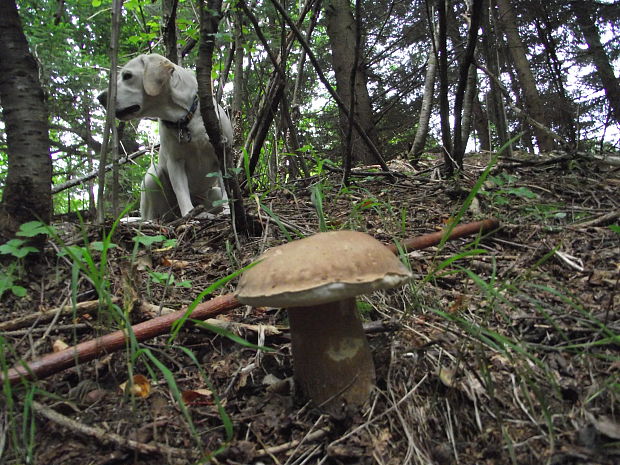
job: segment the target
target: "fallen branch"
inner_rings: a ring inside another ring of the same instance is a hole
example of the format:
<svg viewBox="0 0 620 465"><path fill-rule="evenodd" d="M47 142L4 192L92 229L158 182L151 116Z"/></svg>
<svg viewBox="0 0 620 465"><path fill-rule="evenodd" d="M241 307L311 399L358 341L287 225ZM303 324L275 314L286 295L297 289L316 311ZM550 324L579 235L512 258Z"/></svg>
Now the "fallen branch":
<svg viewBox="0 0 620 465"><path fill-rule="evenodd" d="M0 322L0 332L8 331L23 328L37 322L46 322L50 321L55 317L57 313L64 314L73 314L80 315L98 310L100 303L97 299L94 301L86 301L78 303L74 306L72 305L68 305L44 311L36 312L16 319ZM113 303L118 302L119 298L112 298Z"/></svg>
<svg viewBox="0 0 620 465"><path fill-rule="evenodd" d="M459 225L453 228L447 240L452 240L474 234L491 232L499 227L499 221L496 219L486 219L486 220ZM401 246L406 252L423 249L439 244L445 235L445 231L437 231L439 232L427 234L406 240L402 242ZM393 243L386 246L394 253L398 253L397 247Z"/></svg>
<svg viewBox="0 0 620 465"><path fill-rule="evenodd" d="M32 408L35 413L42 416L59 425L77 433L95 438L100 442L106 445L112 444L118 447L135 451L142 454L155 454L180 457L187 457L188 454L187 450L169 447L162 444L148 444L139 442L111 432L108 432L100 428L86 425L59 413L52 409L43 405L36 401L32 401Z"/></svg>
<svg viewBox="0 0 620 465"><path fill-rule="evenodd" d="M87 341L59 352L49 354L28 363L23 362L11 369L4 375L0 376L0 381L4 381L5 375L9 383L13 384L22 379L41 379L82 362L86 362L97 358L102 355L114 352L126 347L127 339L127 332L122 329L92 340ZM186 308L179 311L137 324L131 327L137 341L143 341L168 332L174 322L181 318L185 314ZM198 305L191 314L190 318L203 320L231 310L241 305L232 294L226 294L215 298L207 302Z"/></svg>
<svg viewBox="0 0 620 465"><path fill-rule="evenodd" d="M4 375L0 374L0 385L6 379L11 385L22 379L41 379L82 362L92 361L102 355L114 352L126 347L127 341L127 332L122 329L95 339L82 343L59 352L48 354L36 360L29 362L22 361ZM173 323L185 315L187 308L134 325L131 328L136 340L141 342L169 332ZM238 307L242 304L231 294L226 294L198 305L191 314L190 318L198 320L205 320ZM482 221L460 225L454 228L448 238L450 240L473 234L489 232L499 227L499 222L495 218ZM407 251L418 250L438 244L444 236L444 230L403 241L402 248ZM398 249L394 244L386 245L393 253L397 253Z"/></svg>
<svg viewBox="0 0 620 465"><path fill-rule="evenodd" d="M289 442L274 446L269 447L262 449L257 450L255 456L260 457L274 454L286 451L295 448L305 441L306 442L312 442L322 438L328 434L330 430L327 428L323 428L308 434L301 440L293 440Z"/></svg>

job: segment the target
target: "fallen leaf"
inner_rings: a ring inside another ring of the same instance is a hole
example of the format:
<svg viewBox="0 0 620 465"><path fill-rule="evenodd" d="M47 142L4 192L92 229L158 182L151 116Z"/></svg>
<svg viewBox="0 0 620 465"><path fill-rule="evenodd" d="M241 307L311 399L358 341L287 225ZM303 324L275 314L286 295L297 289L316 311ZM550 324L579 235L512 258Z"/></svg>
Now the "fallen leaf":
<svg viewBox="0 0 620 465"><path fill-rule="evenodd" d="M186 390L182 392L182 398L183 402L187 405L212 405L213 403L212 397L213 397L212 391L205 389L197 389L193 390Z"/></svg>
<svg viewBox="0 0 620 465"><path fill-rule="evenodd" d="M442 366L438 371L438 375L441 381L445 386L450 387L454 387L455 382L455 378L456 370L452 369Z"/></svg>
<svg viewBox="0 0 620 465"><path fill-rule="evenodd" d="M191 265L191 261L172 259L170 259L166 257L163 257L161 261L162 265L167 267L171 267L173 269L178 269L176 270L184 269Z"/></svg>
<svg viewBox="0 0 620 465"><path fill-rule="evenodd" d="M58 339L53 342L52 346L53 352L59 352L68 348L69 348L69 345L63 341L59 339Z"/></svg>
<svg viewBox="0 0 620 465"><path fill-rule="evenodd" d="M129 392L134 395L143 398L148 398L151 392L151 388L149 380L144 376L140 374L137 374L133 376L132 384L127 381L123 383L119 386L122 392Z"/></svg>

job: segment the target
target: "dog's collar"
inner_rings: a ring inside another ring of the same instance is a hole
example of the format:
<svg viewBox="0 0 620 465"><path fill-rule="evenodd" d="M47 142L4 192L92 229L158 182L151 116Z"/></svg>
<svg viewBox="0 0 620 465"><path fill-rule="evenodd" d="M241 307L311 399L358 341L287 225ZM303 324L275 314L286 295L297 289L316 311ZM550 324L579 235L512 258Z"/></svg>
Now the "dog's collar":
<svg viewBox="0 0 620 465"><path fill-rule="evenodd" d="M198 95L195 95L192 103L189 109L184 117L180 119L175 122L166 120L162 120L165 126L172 129L176 129L178 132L178 137L179 143L186 143L190 142L192 138L191 133L188 127L189 123L193 117L196 110L198 106L199 100Z"/></svg>

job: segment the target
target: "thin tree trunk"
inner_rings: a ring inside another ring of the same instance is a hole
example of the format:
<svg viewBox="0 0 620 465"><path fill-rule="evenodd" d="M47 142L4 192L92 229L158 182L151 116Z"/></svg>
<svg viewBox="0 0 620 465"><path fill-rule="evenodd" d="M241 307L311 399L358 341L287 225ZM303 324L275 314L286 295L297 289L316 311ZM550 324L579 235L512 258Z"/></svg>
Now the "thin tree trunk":
<svg viewBox="0 0 620 465"><path fill-rule="evenodd" d="M507 156L512 156L512 144L506 145L509 140L504 103L500 89L496 81L490 80L490 92L487 93L486 104L488 119L494 124L499 146L506 146L505 152ZM492 75L496 76L499 75L499 64L497 48L498 38L493 14L491 16L490 0L485 0L484 8L486 12L482 18L482 41L485 60L488 68ZM489 151L492 146L491 126L489 125L487 129L487 136L489 140Z"/></svg>
<svg viewBox="0 0 620 465"><path fill-rule="evenodd" d="M247 237L255 231L250 231L250 224L244 208L242 195L237 176L232 172L231 153L227 153L223 141L215 106L211 77L213 66L213 55L215 47L215 41L221 15L222 0L208 0L206 6L202 0L200 6L200 32L199 51L197 63L197 78L199 93L201 113L206 131L217 155L229 201L233 204L231 209L233 224L236 232Z"/></svg>
<svg viewBox="0 0 620 465"><path fill-rule="evenodd" d="M477 93L473 100L473 123L479 142L479 150L484 151L491 151L491 144L488 131L489 125L488 116L482 107L478 93Z"/></svg>
<svg viewBox="0 0 620 465"><path fill-rule="evenodd" d="M616 76L610 62L609 58L602 45L597 27L593 19L595 11L590 1L579 0L570 2L572 10L576 17L579 28L585 39L588 46L588 53L596 69L601 82L610 105L612 114L616 122L620 123L620 81Z"/></svg>
<svg viewBox="0 0 620 465"><path fill-rule="evenodd" d="M51 184L52 176L52 165L49 150L49 125L45 97L39 81L37 63L30 52L14 0L1 0L0 5L0 36L2 43L0 47L0 99L5 127L8 157L8 166L0 212L0 235L7 239L13 235L22 223L33 220L40 220L49 224L52 212ZM33 245L41 247L44 240L42 236L33 239Z"/></svg>
<svg viewBox="0 0 620 465"><path fill-rule="evenodd" d="M354 133L353 128L353 119L355 112L350 109L355 109L357 101L357 80L360 69L361 27L361 5L360 0L355 0L355 11L354 32L355 40L353 50L353 62L350 70L349 87L349 112L347 124L345 149L343 156L343 171L342 186L350 186L349 181L353 159L353 145L354 141L353 137ZM364 143L359 137L359 142ZM374 128L374 121L371 126ZM368 95L367 88L365 94ZM370 115L372 119L372 113Z"/></svg>
<svg viewBox="0 0 620 465"><path fill-rule="evenodd" d="M348 111L359 123L374 145L378 146L378 141L370 99L367 87L367 79L363 63L356 61L357 52L356 51L356 25L349 0L327 0L325 7L325 12L327 20L327 31L332 52L332 62L337 84L337 93L343 101ZM351 149L355 161L365 164L370 164L374 162L374 157L360 135L356 132L352 134ZM349 115L341 113L340 124L346 146L346 135L350 124ZM354 72L355 79L352 93L351 86L351 77ZM355 102L351 110L351 101Z"/></svg>
<svg viewBox="0 0 620 465"><path fill-rule="evenodd" d="M527 113L535 120L544 126L548 126L541 98L537 89L535 80L529 65L525 50L525 47L519 35L516 16L509 0L496 0L501 25L507 39L509 51L515 68L517 72L518 79L525 98L525 105L527 109ZM551 151L554 147L553 140L544 132L534 126L534 133L536 137L538 147L541 152Z"/></svg>
<svg viewBox="0 0 620 465"><path fill-rule="evenodd" d="M431 45L427 62L427 67L425 75L424 90L418 122L417 128L413 144L408 154L408 158L415 162L417 162L425 147L429 129L430 118L433 106L435 83L437 72L438 34L438 28L436 25L435 32L431 34ZM432 24L428 24L432 32Z"/></svg>
<svg viewBox="0 0 620 465"><path fill-rule="evenodd" d="M108 104L106 110L106 118L100 155L99 167L97 205L97 223L103 223L105 216L105 167L107 163L107 154L111 129L115 123L115 110L117 87L117 76L119 35L123 0L113 0L111 13L112 17L111 24L110 67L108 93Z"/></svg>
<svg viewBox="0 0 620 465"><path fill-rule="evenodd" d="M172 62L179 65L179 58L177 40L176 18L177 12L178 0L162 0L162 32L166 57Z"/></svg>
<svg viewBox="0 0 620 465"><path fill-rule="evenodd" d="M244 53L242 27L243 25L243 16L238 10L236 13L236 20L234 23L234 38L235 44L234 67L233 92L231 107L231 121L235 136L234 139L235 144L240 143L238 136L244 133L242 125L244 121L242 117L242 103L245 99L245 94L244 63Z"/></svg>
<svg viewBox="0 0 620 465"><path fill-rule="evenodd" d="M462 113L462 120L461 137L464 150L466 150L469 138L472 128L472 123L474 116L474 103L477 97L478 83L478 78L476 66L470 66L468 73L466 88Z"/></svg>
<svg viewBox="0 0 620 465"><path fill-rule="evenodd" d="M461 171L463 167L463 160L465 149L462 120L463 116L463 108L465 100L465 93L471 76L469 70L474 60L474 54L478 39L478 31L482 12L483 0L473 0L473 5L471 9L470 23L466 48L460 65L459 76L455 98L454 113L454 146L452 155L455 164Z"/></svg>
<svg viewBox="0 0 620 465"><path fill-rule="evenodd" d="M438 10L439 36L438 40L439 86L440 118L441 132L444 154L444 169L447 176L453 175L456 167L453 162L452 153L452 143L449 118L450 117L448 72L447 47L447 29L446 0L438 0Z"/></svg>

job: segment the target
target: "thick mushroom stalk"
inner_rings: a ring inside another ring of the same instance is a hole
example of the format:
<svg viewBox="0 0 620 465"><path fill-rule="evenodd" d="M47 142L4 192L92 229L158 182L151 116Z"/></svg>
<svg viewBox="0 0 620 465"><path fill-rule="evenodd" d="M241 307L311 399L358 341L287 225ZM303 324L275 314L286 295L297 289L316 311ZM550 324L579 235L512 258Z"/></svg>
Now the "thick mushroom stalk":
<svg viewBox="0 0 620 465"><path fill-rule="evenodd" d="M355 297L314 306L289 308L288 312L291 336L294 371L296 381L299 387L318 406L327 411L336 412L341 409L343 400L347 405L361 405L367 400L375 384L375 370L372 355L356 308Z"/></svg>

